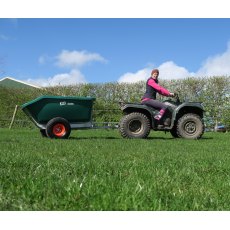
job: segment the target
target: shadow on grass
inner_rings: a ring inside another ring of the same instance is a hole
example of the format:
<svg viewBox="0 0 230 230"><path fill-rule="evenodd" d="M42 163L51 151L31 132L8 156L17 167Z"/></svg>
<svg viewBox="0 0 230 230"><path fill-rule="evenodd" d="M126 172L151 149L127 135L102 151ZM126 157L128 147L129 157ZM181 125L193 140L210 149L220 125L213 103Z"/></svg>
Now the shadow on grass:
<svg viewBox="0 0 230 230"><path fill-rule="evenodd" d="M114 137L97 137L93 136L91 137L70 137L67 139L72 140L91 140L95 139L108 140L122 139L124 138Z"/></svg>
<svg viewBox="0 0 230 230"><path fill-rule="evenodd" d="M128 139L120 137L115 137L111 136L105 137L92 136L90 137L70 137L67 139L72 140L142 140L140 139L136 139L134 138ZM141 139L146 141L157 140L169 141L182 140L189 140L187 139L180 138L168 137L147 137L149 138ZM197 141L207 140L211 140L215 138L211 137L202 137L202 138ZM196 141L192 139L191 139L191 141Z"/></svg>
<svg viewBox="0 0 230 230"><path fill-rule="evenodd" d="M212 137L203 137L199 140L211 140L215 138Z"/></svg>
<svg viewBox="0 0 230 230"><path fill-rule="evenodd" d="M173 140L178 139L180 138L166 137L149 137L145 139L148 140Z"/></svg>

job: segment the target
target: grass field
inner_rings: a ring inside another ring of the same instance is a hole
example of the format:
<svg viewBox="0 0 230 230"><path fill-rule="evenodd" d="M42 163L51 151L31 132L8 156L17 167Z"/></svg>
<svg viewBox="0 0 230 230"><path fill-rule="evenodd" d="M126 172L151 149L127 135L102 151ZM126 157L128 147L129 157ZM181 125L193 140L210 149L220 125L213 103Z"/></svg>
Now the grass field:
<svg viewBox="0 0 230 230"><path fill-rule="evenodd" d="M9 130L0 128L0 142L1 146L0 163L0 210L108 210L230 210L230 153L229 149L230 133L205 133L201 140L195 140L173 139L169 133L152 132L148 139L142 140L129 140L121 138L117 130L89 130L73 131L69 140L53 140L41 137L38 129Z"/></svg>

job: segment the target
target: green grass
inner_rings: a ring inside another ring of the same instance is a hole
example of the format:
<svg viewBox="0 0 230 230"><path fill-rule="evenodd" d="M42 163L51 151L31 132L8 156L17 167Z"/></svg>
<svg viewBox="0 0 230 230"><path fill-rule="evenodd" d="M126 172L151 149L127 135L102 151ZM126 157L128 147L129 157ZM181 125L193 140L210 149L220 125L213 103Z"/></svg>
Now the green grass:
<svg viewBox="0 0 230 230"><path fill-rule="evenodd" d="M205 133L201 140L173 139L169 133L152 132L147 140L129 140L121 138L117 130L89 130L73 131L69 140L53 140L41 137L38 129L28 130L14 130L0 129L0 143L1 147L0 156L0 210L230 210L230 165L229 144L230 134L216 133Z"/></svg>

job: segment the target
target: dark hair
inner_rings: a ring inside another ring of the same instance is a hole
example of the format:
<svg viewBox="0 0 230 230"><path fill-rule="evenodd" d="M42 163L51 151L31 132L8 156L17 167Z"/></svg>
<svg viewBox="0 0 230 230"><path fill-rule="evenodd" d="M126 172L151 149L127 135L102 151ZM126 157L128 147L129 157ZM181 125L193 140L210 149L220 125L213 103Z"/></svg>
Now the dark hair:
<svg viewBox="0 0 230 230"><path fill-rule="evenodd" d="M153 74L154 73L158 73L159 75L159 70L157 69L153 69L151 73L151 77Z"/></svg>

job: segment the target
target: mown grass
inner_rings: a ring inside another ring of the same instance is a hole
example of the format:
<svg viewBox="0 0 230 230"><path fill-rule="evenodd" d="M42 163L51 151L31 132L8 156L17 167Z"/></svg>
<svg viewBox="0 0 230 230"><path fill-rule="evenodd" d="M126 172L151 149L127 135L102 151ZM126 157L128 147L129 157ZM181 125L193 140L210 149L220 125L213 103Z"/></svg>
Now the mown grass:
<svg viewBox="0 0 230 230"><path fill-rule="evenodd" d="M38 129L28 130L15 130L0 129L0 142L1 146L0 161L0 210L230 210L230 166L229 143L230 134L216 133L206 133L201 140L195 140L173 139L169 133L152 132L147 140L129 140L121 138L117 130L89 130L73 131L69 140L53 140L41 137Z"/></svg>

